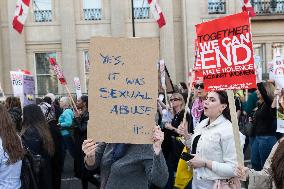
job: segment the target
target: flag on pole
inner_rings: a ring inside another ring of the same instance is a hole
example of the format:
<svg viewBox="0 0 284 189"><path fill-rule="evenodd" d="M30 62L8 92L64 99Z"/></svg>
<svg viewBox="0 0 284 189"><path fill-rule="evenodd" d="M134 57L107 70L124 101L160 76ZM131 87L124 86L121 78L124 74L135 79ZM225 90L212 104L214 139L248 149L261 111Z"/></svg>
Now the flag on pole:
<svg viewBox="0 0 284 189"><path fill-rule="evenodd" d="M49 58L49 61L52 66L55 73L58 79L62 85L66 85L67 83L64 76L62 71L59 66L56 62L56 59L54 58Z"/></svg>
<svg viewBox="0 0 284 189"><path fill-rule="evenodd" d="M159 5L158 4L157 0L148 0L148 3L150 7L150 9L154 17L154 18L157 22L159 26L159 28L161 28L166 24L164 16L162 11Z"/></svg>
<svg viewBox="0 0 284 189"><path fill-rule="evenodd" d="M251 5L250 0L243 0L244 4L242 8L242 10L248 12L250 17L252 17L256 16L255 12L254 11L254 7Z"/></svg>
<svg viewBox="0 0 284 189"><path fill-rule="evenodd" d="M14 15L13 22L13 28L20 33L22 33L24 25L28 15L29 10L30 0L18 0L16 4L15 17Z"/></svg>

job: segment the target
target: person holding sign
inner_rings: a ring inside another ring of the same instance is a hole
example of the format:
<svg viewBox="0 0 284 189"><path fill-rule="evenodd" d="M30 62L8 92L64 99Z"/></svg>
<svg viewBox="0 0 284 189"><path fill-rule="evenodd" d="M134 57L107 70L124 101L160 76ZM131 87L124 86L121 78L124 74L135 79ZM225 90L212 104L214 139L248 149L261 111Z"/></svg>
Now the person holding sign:
<svg viewBox="0 0 284 189"><path fill-rule="evenodd" d="M262 169L267 158L268 157L273 146L277 140L275 136L276 132L276 113L275 109L271 108L274 96L274 92L275 88L272 82L258 82L257 87L258 87L257 94L258 98L259 98L258 102L257 109L253 117L253 129L255 136L251 138L251 158L252 168L259 172Z"/></svg>
<svg viewBox="0 0 284 189"><path fill-rule="evenodd" d="M261 171L256 171L247 167L238 166L235 168L235 172L239 177L244 178L249 178L249 182L248 189L275 189L274 185L278 189L282 189L284 186L284 174L283 168L284 158L283 153L284 155L284 137L282 137L273 147Z"/></svg>
<svg viewBox="0 0 284 189"><path fill-rule="evenodd" d="M185 138L187 147L191 150L192 158L188 163L188 165L194 168L194 172L192 186L193 189L204 189L213 188L213 186L219 183L233 182L234 186L240 187L240 183L236 177L235 179L234 168L237 163L237 157L235 148L231 118L227 93L223 91L218 91L214 92L209 92L204 103L204 115L208 117L197 125L193 134L188 133L188 127L182 125L178 128Z"/></svg>
<svg viewBox="0 0 284 189"><path fill-rule="evenodd" d="M83 142L82 149L86 155L85 158L85 166L91 171L99 166L101 167L101 189L147 189L149 184L153 184L159 187L163 187L166 185L168 178L168 169L162 152L161 145L164 139L164 135L159 126L155 126L153 136L153 145L135 144L122 144L100 143L96 143L93 139L88 139Z"/></svg>
<svg viewBox="0 0 284 189"><path fill-rule="evenodd" d="M170 98L171 106L173 110L173 114L174 116L171 122L172 123L167 123L166 122L164 131L165 133L165 140L163 144L163 152L165 155L169 171L169 180L167 184L166 189L170 189L173 187L174 181L174 172L176 172L180 155L182 152L184 146L182 142L179 139L179 134L177 129L183 120L184 113L185 109L185 103L184 99L182 95L178 93L174 93ZM189 116L187 113L187 121L186 125L188 125L189 120Z"/></svg>
<svg viewBox="0 0 284 189"><path fill-rule="evenodd" d="M80 112L75 112L75 115L73 120L75 129L74 130L74 141L75 145L74 168L75 176L81 179L82 187L84 189L88 189L88 182L90 182L96 186L99 186L99 182L97 181L93 175L93 173L89 172L84 169L84 153L82 150L82 145L84 140L87 139L87 127L89 118L88 103L88 96L83 95L79 97L76 103L78 111Z"/></svg>

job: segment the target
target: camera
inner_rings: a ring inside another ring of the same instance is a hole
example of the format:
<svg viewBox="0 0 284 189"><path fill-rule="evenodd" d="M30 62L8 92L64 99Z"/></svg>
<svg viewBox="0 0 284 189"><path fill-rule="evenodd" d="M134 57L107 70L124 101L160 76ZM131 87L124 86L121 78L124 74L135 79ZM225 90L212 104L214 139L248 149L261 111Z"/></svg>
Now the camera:
<svg viewBox="0 0 284 189"><path fill-rule="evenodd" d="M180 158L186 161L188 161L192 159L193 157L194 159L194 156L186 152L182 152L181 157Z"/></svg>

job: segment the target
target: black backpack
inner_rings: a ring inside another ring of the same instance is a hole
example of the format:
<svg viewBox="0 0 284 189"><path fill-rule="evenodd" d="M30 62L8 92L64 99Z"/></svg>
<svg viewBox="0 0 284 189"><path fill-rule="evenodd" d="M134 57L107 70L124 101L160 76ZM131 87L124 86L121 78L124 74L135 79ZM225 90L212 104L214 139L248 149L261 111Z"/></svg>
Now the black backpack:
<svg viewBox="0 0 284 189"><path fill-rule="evenodd" d="M25 154L23 159L22 162L21 177L20 175L21 181L21 189L39 189L40 177L43 166L44 168L45 162L45 161L41 155L37 154L36 154L31 151L24 145L23 145L25 149Z"/></svg>

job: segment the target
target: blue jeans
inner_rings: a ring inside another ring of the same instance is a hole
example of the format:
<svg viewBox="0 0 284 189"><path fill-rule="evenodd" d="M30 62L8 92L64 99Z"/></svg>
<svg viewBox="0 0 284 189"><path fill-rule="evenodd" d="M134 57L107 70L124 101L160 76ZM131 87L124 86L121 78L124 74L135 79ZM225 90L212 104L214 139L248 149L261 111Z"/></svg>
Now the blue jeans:
<svg viewBox="0 0 284 189"><path fill-rule="evenodd" d="M66 136L62 136L61 150L61 154L62 170L63 170L65 156L66 154L66 148L69 152L69 153L72 157L74 160L74 142L71 136L69 135L64 135Z"/></svg>
<svg viewBox="0 0 284 189"><path fill-rule="evenodd" d="M251 158L252 168L257 171L260 171L263 167L266 160L270 153L272 148L277 141L275 136L255 136L257 137L252 137L250 138L251 146Z"/></svg>

